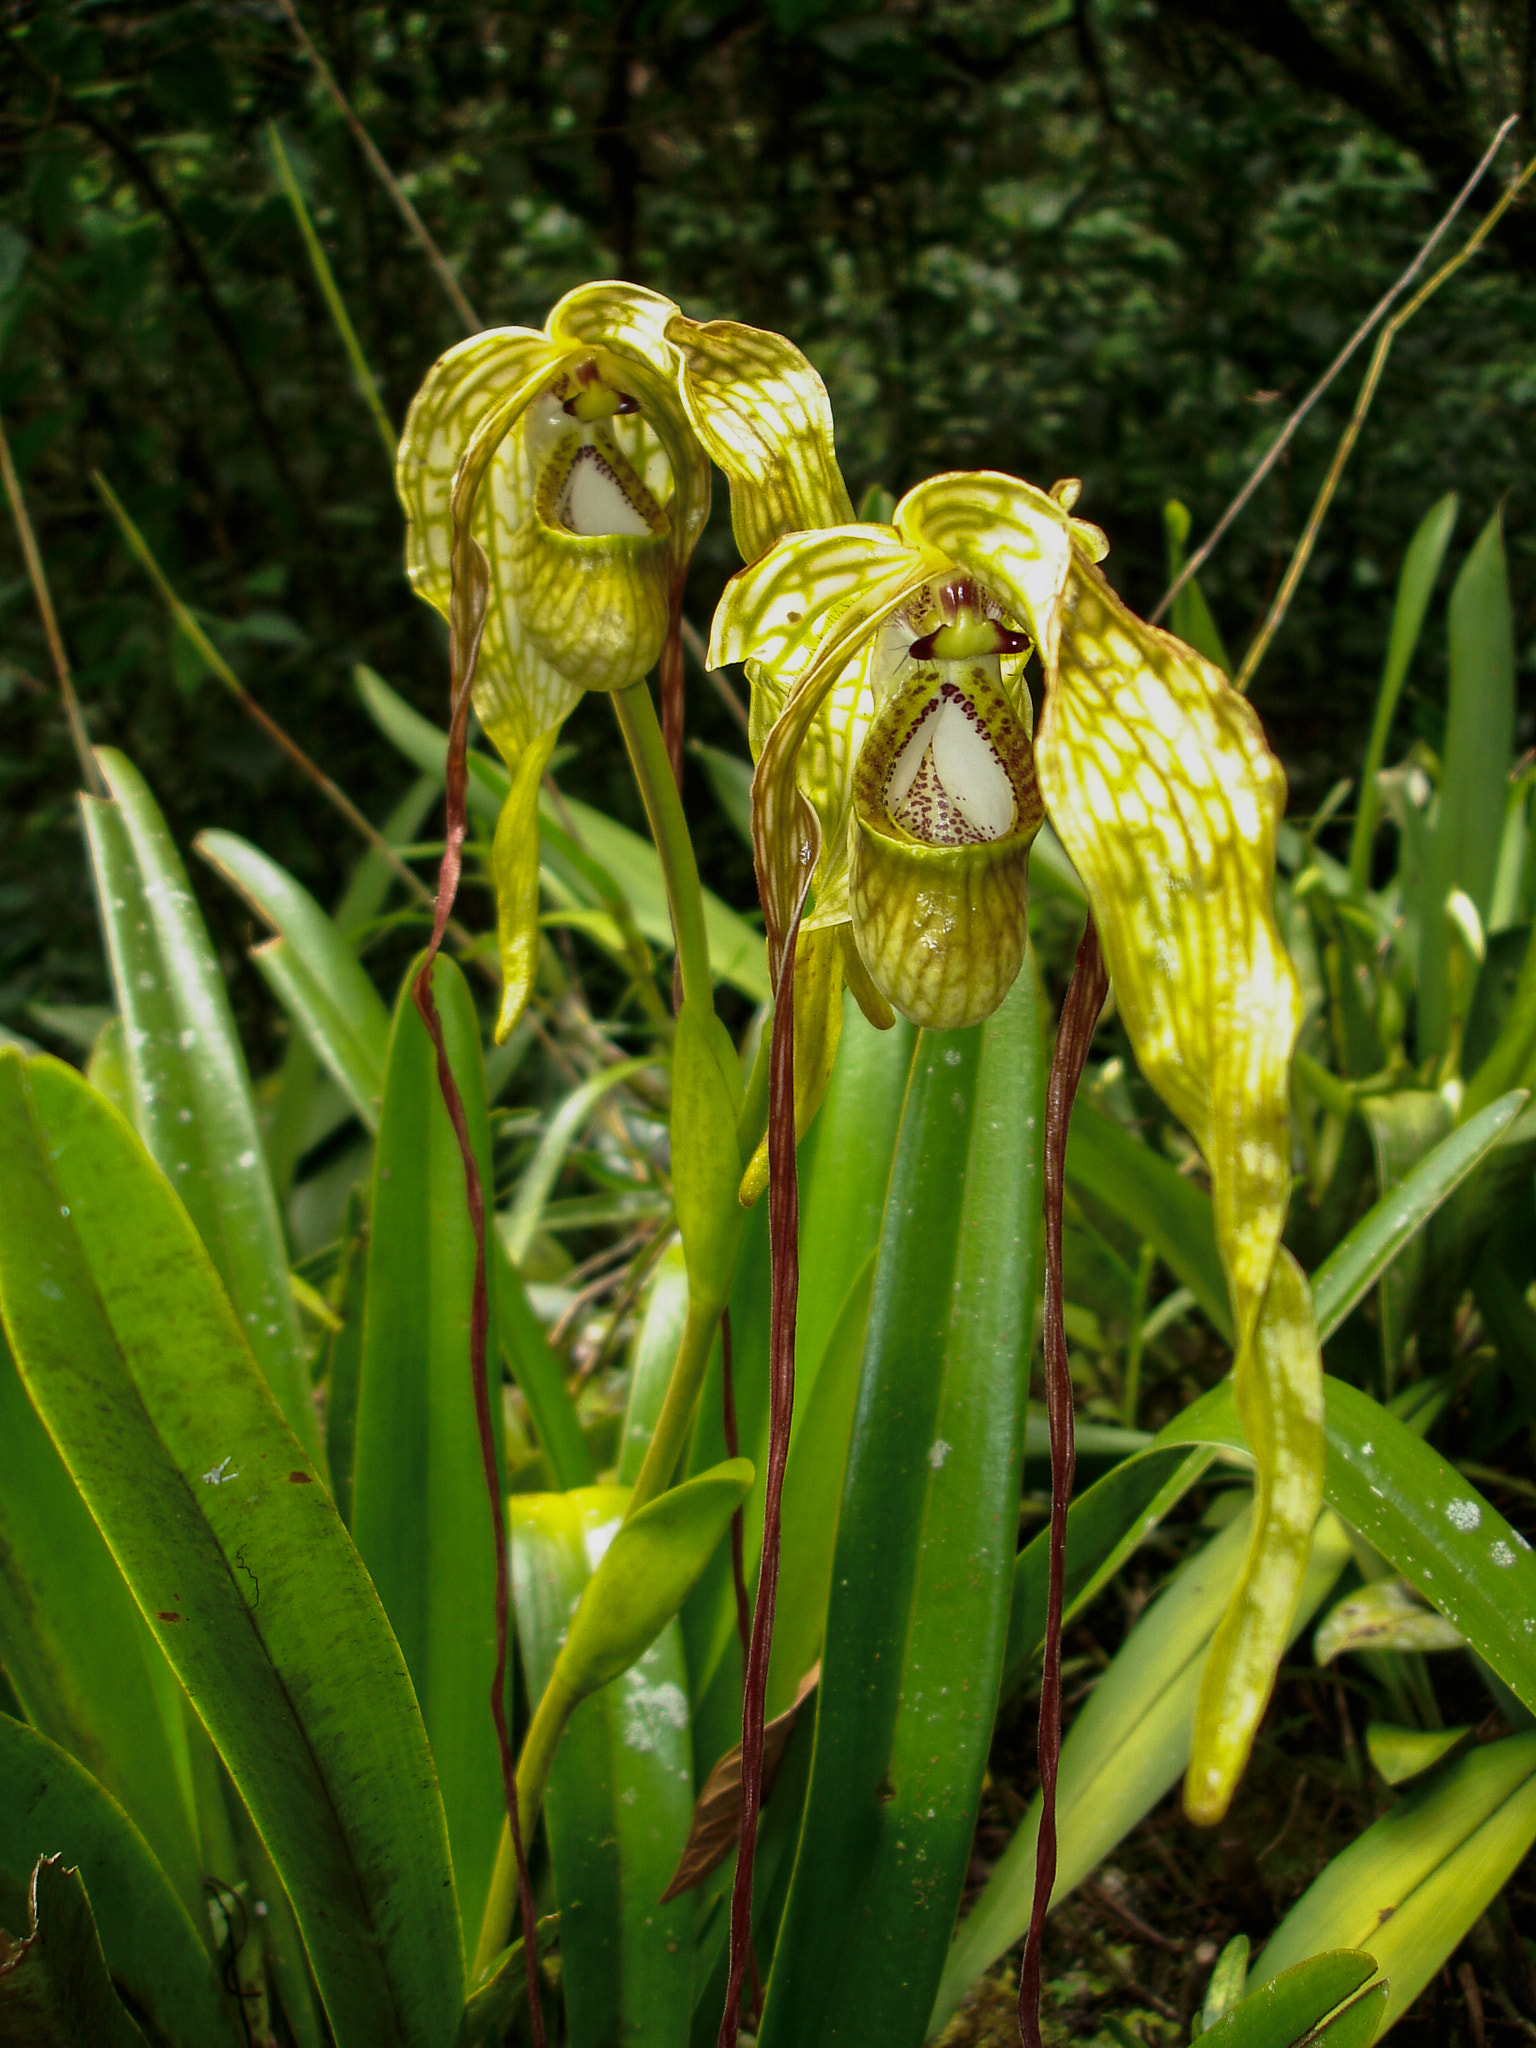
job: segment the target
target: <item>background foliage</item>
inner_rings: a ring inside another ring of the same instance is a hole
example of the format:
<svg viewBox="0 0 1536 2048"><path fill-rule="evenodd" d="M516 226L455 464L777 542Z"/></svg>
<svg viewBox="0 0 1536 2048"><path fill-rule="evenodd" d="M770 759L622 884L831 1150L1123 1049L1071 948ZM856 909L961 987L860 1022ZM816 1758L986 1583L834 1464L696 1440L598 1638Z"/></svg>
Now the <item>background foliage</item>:
<svg viewBox="0 0 1536 2048"><path fill-rule="evenodd" d="M728 314L793 333L827 376L851 486L901 488L935 468L991 462L1040 480L1082 474L1085 510L1113 531L1112 574L1134 604L1150 605L1164 577L1159 505L1177 492L1203 531L1292 402L1408 255L1502 113L1530 104L1533 30L1514 5L1365 5L847 0L581 0L500 7L447 0L431 7L315 5L305 19L489 322L534 322L577 280L618 270L680 298L695 315ZM100 465L250 685L375 812L400 789L399 770L358 710L347 672L364 658L425 710L440 704L446 667L434 620L408 596L378 447L273 173L263 125L277 120L394 420L455 320L274 4L10 6L0 85L0 283L7 282L0 401L44 544L94 737L131 746L183 839L211 818L249 830L312 885L323 884L335 824L207 679L110 529L87 478ZM1362 747L1395 567L1417 510L1453 483L1463 494L1466 542L1506 492L1523 668L1529 674L1536 580L1520 572L1534 542L1516 458L1536 403L1536 236L1519 224L1407 332L1259 700L1305 812ZM21 1026L29 1000L100 999L102 966L72 838L74 773L12 533L0 533L0 744L8 828L0 845L0 1017ZM1347 401L1347 379L1214 563L1206 587L1229 640L1241 643L1277 577ZM576 786L624 815L631 804L605 724L587 720ZM721 825L702 850L723 894L751 901L745 853ZM699 620L734 559L719 508L691 592ZM1444 673L1432 656L1410 682L1403 726L1433 732ZM704 738L730 740L726 714L700 691L692 715ZM199 880L218 933L239 936L226 901Z"/></svg>

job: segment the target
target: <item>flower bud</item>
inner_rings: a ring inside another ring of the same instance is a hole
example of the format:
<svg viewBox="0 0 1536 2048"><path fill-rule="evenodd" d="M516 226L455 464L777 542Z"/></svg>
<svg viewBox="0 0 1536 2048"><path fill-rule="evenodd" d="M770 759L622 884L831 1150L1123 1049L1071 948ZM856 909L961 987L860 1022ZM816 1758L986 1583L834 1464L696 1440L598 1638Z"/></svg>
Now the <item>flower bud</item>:
<svg viewBox="0 0 1536 2048"><path fill-rule="evenodd" d="M1002 689L997 652L945 659L951 645L942 632L916 644L917 666L879 712L861 752L854 779L854 821L850 896L855 942L872 980L897 1011L925 1028L952 1029L978 1022L996 1010L1019 972L1025 949L1028 851L1043 819L1030 740Z"/></svg>

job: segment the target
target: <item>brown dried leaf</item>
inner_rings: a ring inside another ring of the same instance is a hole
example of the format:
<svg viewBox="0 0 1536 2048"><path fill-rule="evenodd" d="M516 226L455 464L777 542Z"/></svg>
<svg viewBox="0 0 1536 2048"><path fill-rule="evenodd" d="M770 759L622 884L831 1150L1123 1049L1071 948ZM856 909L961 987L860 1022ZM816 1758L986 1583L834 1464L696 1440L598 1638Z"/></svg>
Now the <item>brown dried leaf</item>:
<svg viewBox="0 0 1536 2048"><path fill-rule="evenodd" d="M726 1859L736 1843L739 1829L742 1779L742 1747L738 1743L717 1762L697 1799L689 1835L675 1872L659 1903L666 1903L700 1883ZM765 1726L763 1733L763 1796L766 1800L803 1706L819 1683L819 1661L805 1676L790 1707Z"/></svg>

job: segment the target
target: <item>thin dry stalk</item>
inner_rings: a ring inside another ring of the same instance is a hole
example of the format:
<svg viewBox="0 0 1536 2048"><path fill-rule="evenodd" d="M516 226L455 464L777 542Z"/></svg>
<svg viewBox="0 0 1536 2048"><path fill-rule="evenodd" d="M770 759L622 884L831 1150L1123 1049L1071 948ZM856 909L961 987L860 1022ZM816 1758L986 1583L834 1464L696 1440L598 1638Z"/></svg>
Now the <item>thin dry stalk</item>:
<svg viewBox="0 0 1536 2048"><path fill-rule="evenodd" d="M279 0L296 38L332 97L370 165L428 259L468 333L480 332L484 325L459 284L456 276L411 202L373 142L330 69L306 31L293 0Z"/></svg>
<svg viewBox="0 0 1536 2048"><path fill-rule="evenodd" d="M1358 327L1285 424L1281 432L1201 546L1191 555L1150 616L1150 623L1157 624L1189 580L1195 576L1270 472L1311 410L1418 274L1472 195L1519 116L1511 115L1503 122L1476 167L1442 219L1406 269Z"/></svg>
<svg viewBox="0 0 1536 2048"><path fill-rule="evenodd" d="M102 798L109 794L92 749L50 593L46 573L3 425L0 421L0 469L36 602L39 608L64 708L86 787L93 794Z"/></svg>
<svg viewBox="0 0 1536 2048"><path fill-rule="evenodd" d="M1454 256L1447 260L1382 328L1351 415L1288 568L1262 627L1247 651L1233 685L1244 693L1277 631L1307 565L1322 524L1374 398L1396 336L1428 299L1475 254L1536 171L1534 155Z"/></svg>

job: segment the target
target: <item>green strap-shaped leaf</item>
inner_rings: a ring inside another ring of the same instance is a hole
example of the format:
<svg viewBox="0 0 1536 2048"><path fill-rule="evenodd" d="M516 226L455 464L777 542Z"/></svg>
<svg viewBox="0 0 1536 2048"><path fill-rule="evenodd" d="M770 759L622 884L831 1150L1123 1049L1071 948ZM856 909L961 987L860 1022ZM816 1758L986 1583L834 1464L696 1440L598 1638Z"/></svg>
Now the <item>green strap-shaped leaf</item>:
<svg viewBox="0 0 1536 2048"><path fill-rule="evenodd" d="M196 849L273 929L277 941L254 949L253 958L281 1003L351 1100L368 1129L377 1128L379 1091L389 1030L389 1013L346 938L311 895L280 866L235 834L216 830L199 834Z"/></svg>
<svg viewBox="0 0 1536 2048"><path fill-rule="evenodd" d="M1536 1552L1458 1471L1392 1413L1344 1381L1325 1379L1325 1497L1329 1505L1452 1622L1527 1708L1536 1714L1536 1626L1527 1631L1526 1620L1536 1621ZM1248 1454L1226 1380L1177 1417L1155 1440L1154 1450L1174 1444L1216 1444Z"/></svg>
<svg viewBox="0 0 1536 2048"><path fill-rule="evenodd" d="M202 1899L196 1899L197 1921L176 1893L145 1839L118 1803L70 1756L35 1730L0 1716L0 1885L23 1892L40 1857L61 1853L65 1862L81 1870L108 1970L172 2048L207 2048L237 2039L202 1930ZM24 1931L1 1913L13 1935Z"/></svg>
<svg viewBox="0 0 1536 2048"><path fill-rule="evenodd" d="M1514 1090L1498 1099L1436 1145L1355 1225L1311 1278L1320 1337L1326 1338L1393 1263L1427 1221L1494 1146L1527 1100L1524 1090Z"/></svg>
<svg viewBox="0 0 1536 2048"><path fill-rule="evenodd" d="M1010 1587L1039 1213L1039 1141L1044 1064L1034 970L1028 965L995 1018L967 1032L919 1038L892 1172L838 1521L810 1792L760 2036L764 2048L809 2048L853 2030L890 2048L920 2040L939 1980L967 1863L1001 1674Z"/></svg>
<svg viewBox="0 0 1536 2048"><path fill-rule="evenodd" d="M490 1707L495 1659L496 1520L487 1498L470 1365L470 1316L476 1253L461 1152L441 1096L435 1052L412 996L415 963L403 983L390 1036L375 1164L352 1487L351 1530L409 1666L442 1791L461 1913L469 1941L478 1931L502 1819L499 1754ZM484 1186L491 1187L490 1143L478 1018L462 973L440 956L433 973L433 992ZM500 1374L493 1349L487 1376L493 1433L500 1453ZM497 1274L488 1272L493 1317Z"/></svg>
<svg viewBox="0 0 1536 2048"><path fill-rule="evenodd" d="M819 1641L825 1617L825 1579L811 1559L830 1559L854 1389L841 1383L826 1397L816 1387L852 1289L872 1256L878 1237L916 1033L903 1019L886 1033L871 1029L849 996L833 1079L818 1117L800 1147L801 1214L799 1299L796 1332L796 1410L785 1482L786 1501L800 1496L802 1463L819 1440L835 1441L832 1467L784 1518L785 1561L782 1566L770 1682L770 1714L789 1704L804 1669L791 1669L808 1634ZM752 1211L732 1293L733 1372L739 1439L759 1475L744 1506L744 1558L749 1584L760 1556L768 1427L769 1270L766 1207ZM741 1673L733 1577L728 1553L714 1558L682 1615L695 1693L695 1767L700 1780L740 1737ZM703 1391L690 1457L690 1470L704 1470L725 1456L719 1350ZM805 1627L797 1617L820 1586L820 1607ZM811 1416L819 1417L814 1438L801 1440ZM788 1559L793 1548L802 1562L792 1571Z"/></svg>
<svg viewBox="0 0 1536 2048"><path fill-rule="evenodd" d="M23 1379L119 1565L268 1844L303 1931L338 2048L438 2048L456 2029L464 1997L462 1957L442 1807L408 1672L365 1571L308 1456L273 1401L195 1228L121 1117L67 1067L0 1052L0 1306Z"/></svg>
<svg viewBox="0 0 1536 2048"><path fill-rule="evenodd" d="M249 1080L219 965L174 844L148 787L130 762L115 750L101 749L97 756L113 800L81 799L126 1042L136 1129L185 1204L235 1305L247 1338L286 1417L312 1457L318 1456L319 1441L280 1220L260 1141Z"/></svg>
<svg viewBox="0 0 1536 2048"><path fill-rule="evenodd" d="M157 1697L153 1665L174 1694L175 1686L88 1509L23 1387L0 1331L0 1662L31 1724L73 1756L129 1813L151 1846L186 1911L202 1916L201 1879L189 1797L179 1777Z"/></svg>
<svg viewBox="0 0 1536 2048"><path fill-rule="evenodd" d="M107 1970L90 1905L79 1873L56 1855L41 1859L32 1875L23 1937L0 1961L0 2037L19 2048L145 2048L144 2037L117 1996Z"/></svg>
<svg viewBox="0 0 1536 2048"><path fill-rule="evenodd" d="M1294 2048L1311 2037L1313 2029L1372 1977L1372 1956L1351 1949L1316 1955L1245 1997L1236 2008L1200 2038L1215 2048Z"/></svg>
<svg viewBox="0 0 1536 2048"><path fill-rule="evenodd" d="M606 2048L620 2040L640 2048L678 2048L687 2038L693 1967L693 1905L689 1897L658 1905L687 1836L692 1806L687 1684L679 1631L672 1622L630 1669L579 1707L567 1727L550 1776L545 1801L555 1892L561 1916L562 1974L571 2048ZM509 1503L519 1644L530 1696L536 1702L549 1682L570 1617L605 1541L612 1538L627 1501L627 1489L605 1486L552 1495L514 1497Z"/></svg>
<svg viewBox="0 0 1536 2048"><path fill-rule="evenodd" d="M1511 1875L1536 1837L1536 1734L1527 1733L1477 1748L1451 1762L1401 1801L1331 1862L1286 1917L1263 1952L1260 1969L1267 1980L1319 1950L1346 1944L1368 1948L1389 1987L1383 2028L1403 2014Z"/></svg>
<svg viewBox="0 0 1536 2048"><path fill-rule="evenodd" d="M1450 684L1438 812L1423 880L1418 949L1417 1051L1421 1059L1447 1049L1453 1005L1450 978L1452 936L1443 909L1452 890L1463 889L1487 923L1505 812L1505 793L1513 752L1515 704L1513 627L1500 513L1495 511L1470 551L1452 587L1448 616Z"/></svg>

